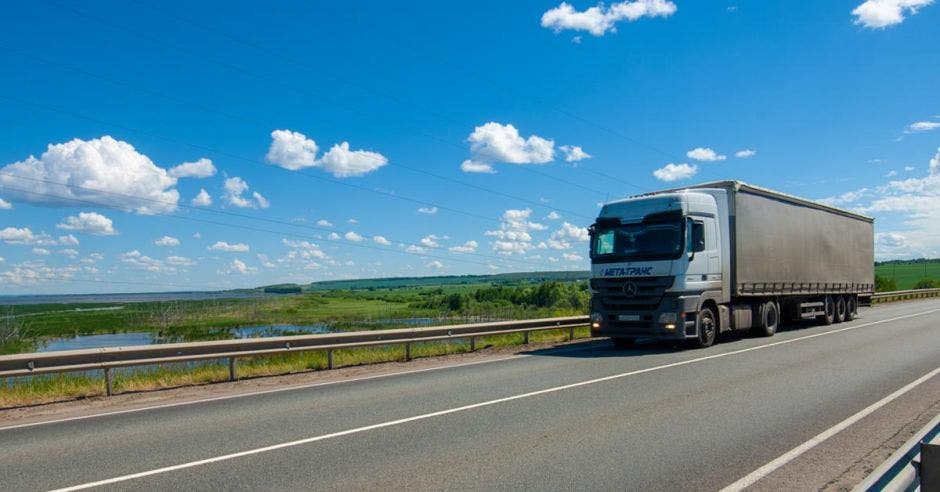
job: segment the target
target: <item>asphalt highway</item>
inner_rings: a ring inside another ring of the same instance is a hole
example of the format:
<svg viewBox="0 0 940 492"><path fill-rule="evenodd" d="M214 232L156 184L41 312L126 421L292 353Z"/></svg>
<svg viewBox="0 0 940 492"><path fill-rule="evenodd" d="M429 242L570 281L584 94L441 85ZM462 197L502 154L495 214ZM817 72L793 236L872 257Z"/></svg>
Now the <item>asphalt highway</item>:
<svg viewBox="0 0 940 492"><path fill-rule="evenodd" d="M92 486L107 490L441 490L609 490L718 490L733 484L817 436L903 389L905 393L875 409L867 419L886 419L880 427L894 427L892 406L933 405L940 401L940 299L889 304L867 310L856 321L824 327L810 326L785 328L772 338L731 337L706 350L678 349L669 345L643 344L629 350L616 350L603 341L590 341L520 357L430 371L82 419L0 429L0 490L39 490ZM802 453L753 480L755 488L762 488L808 456ZM867 431L857 435L851 447L866 446ZM812 473L790 473L810 487ZM848 426L825 443L831 444L854 429ZM819 459L837 459L844 451L833 449Z"/></svg>

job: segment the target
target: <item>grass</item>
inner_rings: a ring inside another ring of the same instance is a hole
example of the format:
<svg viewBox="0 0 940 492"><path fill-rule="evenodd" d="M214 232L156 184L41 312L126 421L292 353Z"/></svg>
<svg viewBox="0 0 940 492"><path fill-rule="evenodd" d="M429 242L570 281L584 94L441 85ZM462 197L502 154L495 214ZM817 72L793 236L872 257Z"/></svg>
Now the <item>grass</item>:
<svg viewBox="0 0 940 492"><path fill-rule="evenodd" d="M931 260L914 260L907 262L896 262L882 263L875 266L875 274L885 278L894 280L899 290L908 290L913 289L916 283L924 279L929 279L940 280L940 260L933 259Z"/></svg>
<svg viewBox="0 0 940 492"><path fill-rule="evenodd" d="M103 396L105 392L103 377L94 375L56 374L21 378L0 379L0 408L5 408L67 400ZM217 361L195 365L173 364L115 371L113 381L114 393L137 392L206 384L228 380L228 366ZM240 379L322 370L327 368L327 356L322 350L297 353L239 358L237 364L238 375ZM334 354L334 367L363 365L405 359L405 348L402 344L370 347L336 350ZM419 358L470 352L469 340L423 342L412 344L412 358ZM476 344L477 348L514 346L522 344L524 336L520 333L478 337ZM567 341L568 328L530 332L530 343ZM588 328L575 328L575 338L589 337Z"/></svg>

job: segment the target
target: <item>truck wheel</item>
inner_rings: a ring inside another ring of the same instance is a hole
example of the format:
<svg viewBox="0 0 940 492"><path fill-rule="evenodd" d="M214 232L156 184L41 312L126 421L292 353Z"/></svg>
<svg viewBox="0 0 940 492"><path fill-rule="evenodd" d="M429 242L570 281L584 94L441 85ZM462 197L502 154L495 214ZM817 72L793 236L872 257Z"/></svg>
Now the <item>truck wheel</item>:
<svg viewBox="0 0 940 492"><path fill-rule="evenodd" d="M835 302L836 304L834 322L839 324L845 320L846 312L846 302L844 296L838 296Z"/></svg>
<svg viewBox="0 0 940 492"><path fill-rule="evenodd" d="M635 342L636 338L624 337L612 337L611 340L615 348L619 349L623 349L630 348Z"/></svg>
<svg viewBox="0 0 940 492"><path fill-rule="evenodd" d="M779 325L780 316L779 309L776 303L772 301L764 303L762 321L763 326L755 327L753 331L757 336L766 337L770 337L775 334Z"/></svg>
<svg viewBox="0 0 940 492"><path fill-rule="evenodd" d="M846 301L846 310L845 321L851 321L854 319L857 312L857 301L855 296L847 296Z"/></svg>
<svg viewBox="0 0 940 492"><path fill-rule="evenodd" d="M830 325L834 322L835 312L835 304L831 296L826 296L824 300L824 314L816 317L818 323L825 325Z"/></svg>
<svg viewBox="0 0 940 492"><path fill-rule="evenodd" d="M691 341L694 348L706 348L714 344L717 334L718 329L714 313L710 308L705 308L700 311L696 317L697 337Z"/></svg>

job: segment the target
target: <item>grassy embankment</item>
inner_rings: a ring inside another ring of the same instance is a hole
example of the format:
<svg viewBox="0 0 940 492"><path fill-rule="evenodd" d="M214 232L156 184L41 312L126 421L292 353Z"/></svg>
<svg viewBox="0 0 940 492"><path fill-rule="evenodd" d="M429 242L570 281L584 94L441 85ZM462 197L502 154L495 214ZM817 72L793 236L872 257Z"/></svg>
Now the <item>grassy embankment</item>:
<svg viewBox="0 0 940 492"><path fill-rule="evenodd" d="M225 328L266 324L305 324L328 323L336 329L382 329L390 326L362 321L414 317L440 317L455 322L481 317L518 319L582 314L586 312L588 299L585 283L550 283L511 287L475 285L365 291L337 291L271 298L121 304L121 310L83 310L103 306L50 305L12 306L6 314L6 340L0 335L0 347L7 353L33 350L45 338L88 334L151 331L172 339L197 340L230 338ZM104 389L101 377L63 374L9 380L0 385L0 407L101 395ZM117 392L148 390L223 381L229 376L227 367L217 362L193 366L173 365L118 372L113 380ZM244 378L325 369L327 359L321 351L296 354L239 359L239 376ZM333 360L338 367L404 359L404 346L389 346L335 351ZM415 344L412 348L413 358L469 351L469 342L459 341ZM523 342L522 334L478 338L477 347L514 345ZM530 340L534 342L563 340L567 335L567 329L532 333ZM587 336L587 329L579 329L576 336Z"/></svg>

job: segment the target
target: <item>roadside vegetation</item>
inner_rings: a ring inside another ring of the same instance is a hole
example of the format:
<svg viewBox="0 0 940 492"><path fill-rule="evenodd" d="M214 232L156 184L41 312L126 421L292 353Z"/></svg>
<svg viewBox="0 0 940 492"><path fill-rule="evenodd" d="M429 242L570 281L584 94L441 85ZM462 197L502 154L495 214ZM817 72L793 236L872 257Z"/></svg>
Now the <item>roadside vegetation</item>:
<svg viewBox="0 0 940 492"><path fill-rule="evenodd" d="M230 328L273 324L308 325L327 324L333 331L396 328L402 327L400 320L423 318L423 324L446 324L587 314L589 302L587 283L550 281L537 284L507 285L482 284L403 288L324 291L282 296L219 300L96 304L22 305L8 306L0 319L0 353L32 352L46 340L81 335L149 331L168 341L187 341L231 338ZM0 380L0 408L53 401L104 395L104 383L100 373L86 374L62 374ZM194 364L174 364L157 367L130 368L114 372L115 392L143 391L223 381L228 379L228 367L220 361ZM313 352L238 359L238 371L240 379L325 369L327 365L325 353ZM334 351L334 365L338 367L401 360L405 357L404 346L382 346ZM416 343L412 347L412 358L469 352L469 341ZM478 338L477 348L522 344L522 333ZM560 341L568 337L568 329L531 333L530 342ZM588 336L585 328L576 330L576 337Z"/></svg>
<svg viewBox="0 0 940 492"><path fill-rule="evenodd" d="M881 292L897 290L926 289L940 287L940 259L917 259L913 260L895 260L875 263L876 285L876 291Z"/></svg>

